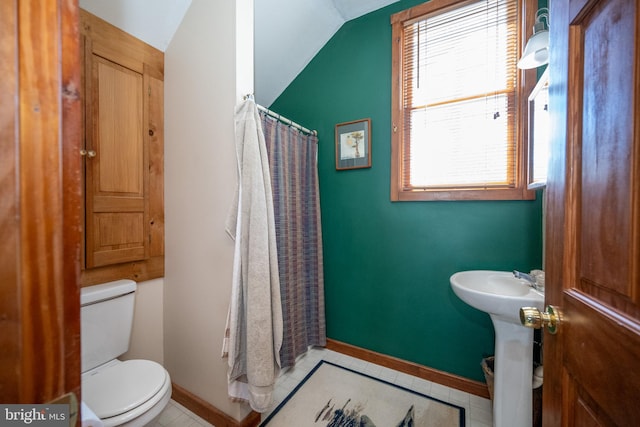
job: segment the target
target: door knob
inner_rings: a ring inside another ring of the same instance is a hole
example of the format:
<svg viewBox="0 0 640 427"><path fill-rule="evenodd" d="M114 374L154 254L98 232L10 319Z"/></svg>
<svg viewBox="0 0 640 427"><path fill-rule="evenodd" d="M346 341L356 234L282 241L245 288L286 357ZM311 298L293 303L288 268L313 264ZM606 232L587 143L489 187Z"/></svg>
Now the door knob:
<svg viewBox="0 0 640 427"><path fill-rule="evenodd" d="M534 307L522 307L520 310L520 320L522 325L530 328L539 329L546 325L549 333L554 334L556 333L561 319L561 314L559 309L554 306L548 305L544 313Z"/></svg>
<svg viewBox="0 0 640 427"><path fill-rule="evenodd" d="M96 151L92 150L88 150L82 149L81 148L80 153L82 156L86 156L90 158L96 157Z"/></svg>

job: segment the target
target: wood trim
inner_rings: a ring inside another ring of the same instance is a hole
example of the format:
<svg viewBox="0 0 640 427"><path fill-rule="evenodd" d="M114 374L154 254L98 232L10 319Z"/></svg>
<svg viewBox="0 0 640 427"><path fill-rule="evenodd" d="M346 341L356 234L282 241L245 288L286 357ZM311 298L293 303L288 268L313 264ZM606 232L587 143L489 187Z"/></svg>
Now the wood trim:
<svg viewBox="0 0 640 427"><path fill-rule="evenodd" d="M18 172L16 162L20 142L17 130L18 120L18 53L18 7L17 0L0 2L0 75L0 92L4 98L0 105L0 180L0 296L0 367L0 402L6 403L19 401L21 347L18 339L20 332L20 316L19 245L20 234L18 220L19 216Z"/></svg>
<svg viewBox="0 0 640 427"><path fill-rule="evenodd" d="M458 0L441 0L436 2L430 1L420 4L411 8L396 13L391 16L391 24L399 23L403 23L417 18L421 18L425 15L430 14L435 14L435 12L442 13L452 8L458 7L462 7L473 2L475 0L468 0L464 1Z"/></svg>
<svg viewBox="0 0 640 427"><path fill-rule="evenodd" d="M390 169L391 167L390 201L399 201L399 196L402 192L400 187L402 167L400 163L403 157L402 147L404 124L401 122L402 118L401 110L402 88L401 80L403 59L400 55L402 52L402 45L404 44L402 27L401 24L392 24L392 94L391 117L392 123L391 146L392 144Z"/></svg>
<svg viewBox="0 0 640 427"><path fill-rule="evenodd" d="M143 75L146 65L156 78L163 80L164 72L164 53L150 45L134 37L83 9L80 9L81 29L82 34L93 41L93 53L106 59L117 58L116 62Z"/></svg>
<svg viewBox="0 0 640 427"><path fill-rule="evenodd" d="M404 360L341 342L331 339L327 339L327 349L354 357L411 375L446 386L485 398L490 398L488 389L485 383L479 382Z"/></svg>
<svg viewBox="0 0 640 427"><path fill-rule="evenodd" d="M148 120L144 122L148 128L145 134L148 139L149 165L148 209L149 215L149 257L164 257L165 250L164 229L164 82L150 73L147 75L145 67L145 79L148 84L147 101L149 105Z"/></svg>
<svg viewBox="0 0 640 427"><path fill-rule="evenodd" d="M252 410L243 420L239 421L225 413L209 403L185 389L172 382L172 399L184 406L208 422L218 427L253 427L258 425L261 420L260 414Z"/></svg>
<svg viewBox="0 0 640 427"><path fill-rule="evenodd" d="M118 279L130 279L139 282L164 277L164 255L158 255L142 261L125 263L82 270L80 280L81 286L88 286L107 282Z"/></svg>
<svg viewBox="0 0 640 427"><path fill-rule="evenodd" d="M62 61L61 65L62 91L61 96L62 118L62 170L63 202L64 302L64 357L66 392L74 393L78 401L82 401L81 386L81 362L80 281L80 265L82 254L82 232L78 225L83 223L82 162L79 152L82 146L83 132L82 122L83 112L81 96L82 84L82 72L79 9L77 0L60 1L61 13L61 51Z"/></svg>
<svg viewBox="0 0 640 427"><path fill-rule="evenodd" d="M567 161L567 139L572 131L569 127L569 116L567 95L569 86L569 1L554 1L549 3L550 13L554 20L554 25L550 27L550 37L553 41L551 59L549 65L549 103L551 107L550 159L545 194L545 247L544 251L546 276L545 303L558 306L562 304L564 284L570 283L564 275L563 268L569 260L564 258L566 251L565 246L570 243L564 239L565 224L570 214L565 204L570 186L566 180L571 166ZM543 418L543 426L558 427L563 425L562 417L563 401L569 401L566 396L574 390L563 389L563 384L571 384L568 372L563 369L560 362L563 358L562 332L554 335L545 332L543 338L544 342L543 363L544 367Z"/></svg>
<svg viewBox="0 0 640 427"><path fill-rule="evenodd" d="M483 188L463 190L459 189L439 190L419 190L407 191L397 190L397 197L391 201L422 201L477 200L485 201L506 200L535 200L535 192L526 189L526 182L524 187L519 187L504 189L497 188L493 189L489 188Z"/></svg>

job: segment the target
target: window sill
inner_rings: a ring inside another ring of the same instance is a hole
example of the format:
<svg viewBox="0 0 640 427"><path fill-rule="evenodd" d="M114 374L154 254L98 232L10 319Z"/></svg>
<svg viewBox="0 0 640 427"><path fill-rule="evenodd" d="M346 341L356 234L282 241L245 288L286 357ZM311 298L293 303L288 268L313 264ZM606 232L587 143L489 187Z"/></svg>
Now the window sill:
<svg viewBox="0 0 640 427"><path fill-rule="evenodd" d="M526 188L512 188L510 189L472 189L450 190L406 190L392 189L391 198L392 202L401 201L463 201L467 200L486 201L511 200L535 200L535 191L524 189Z"/></svg>

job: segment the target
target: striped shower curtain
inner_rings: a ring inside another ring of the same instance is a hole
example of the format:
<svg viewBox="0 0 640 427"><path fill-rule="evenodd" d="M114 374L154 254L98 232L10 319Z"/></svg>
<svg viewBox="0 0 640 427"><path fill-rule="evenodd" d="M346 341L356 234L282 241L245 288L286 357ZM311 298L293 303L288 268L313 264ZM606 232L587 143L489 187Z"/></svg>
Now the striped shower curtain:
<svg viewBox="0 0 640 427"><path fill-rule="evenodd" d="M308 135L280 122L260 111L261 120L268 154L272 185L283 318L283 341L280 355L282 368L293 366L297 356L305 353L310 346L326 346L322 242L317 166L317 136Z"/></svg>

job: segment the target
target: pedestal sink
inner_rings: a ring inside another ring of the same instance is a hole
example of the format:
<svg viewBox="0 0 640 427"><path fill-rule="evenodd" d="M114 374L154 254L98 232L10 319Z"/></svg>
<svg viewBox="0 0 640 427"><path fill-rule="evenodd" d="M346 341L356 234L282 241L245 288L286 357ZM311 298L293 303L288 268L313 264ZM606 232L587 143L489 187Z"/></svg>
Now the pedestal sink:
<svg viewBox="0 0 640 427"><path fill-rule="evenodd" d="M451 276L450 281L452 289L459 298L469 305L490 315L495 331L494 393L493 406L494 427L532 427L532 381L533 349L533 330L520 325L519 308L529 306L543 310L544 295L531 287L525 280L515 278L511 272L489 271L461 271Z"/></svg>

